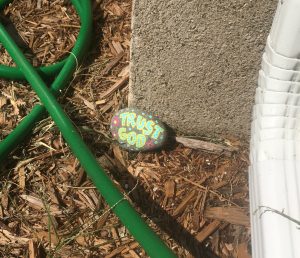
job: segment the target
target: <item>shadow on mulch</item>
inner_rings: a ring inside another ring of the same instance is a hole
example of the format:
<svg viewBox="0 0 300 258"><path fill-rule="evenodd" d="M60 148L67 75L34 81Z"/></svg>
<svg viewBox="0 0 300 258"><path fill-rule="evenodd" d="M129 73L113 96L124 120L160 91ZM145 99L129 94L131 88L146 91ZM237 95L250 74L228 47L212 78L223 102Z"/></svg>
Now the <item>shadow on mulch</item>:
<svg viewBox="0 0 300 258"><path fill-rule="evenodd" d="M173 217L164 210L159 204L154 201L152 197L143 187L138 180L129 173L126 168L122 169L122 165L118 163L118 168L114 168L114 170L110 171L123 188L124 189L128 188L132 190L135 186L135 190L130 194L130 198L138 209L150 219L163 231L176 241L179 246L183 247L191 253L196 258L200 257L207 258L220 258L208 248L207 248L201 243L189 232ZM116 159L115 161L117 164L118 162Z"/></svg>

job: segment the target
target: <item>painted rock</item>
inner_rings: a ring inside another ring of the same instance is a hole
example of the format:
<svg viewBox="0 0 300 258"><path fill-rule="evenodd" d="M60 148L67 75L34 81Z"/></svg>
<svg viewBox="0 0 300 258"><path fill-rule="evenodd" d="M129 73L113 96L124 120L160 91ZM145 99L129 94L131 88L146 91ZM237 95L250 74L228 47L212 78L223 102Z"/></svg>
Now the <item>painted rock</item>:
<svg viewBox="0 0 300 258"><path fill-rule="evenodd" d="M166 128L162 122L155 116L134 108L127 108L119 111L112 117L111 126L111 132L113 136L119 143L122 147L128 150L135 151L148 151L152 150L157 149L163 146L165 142L167 137L167 133Z"/></svg>

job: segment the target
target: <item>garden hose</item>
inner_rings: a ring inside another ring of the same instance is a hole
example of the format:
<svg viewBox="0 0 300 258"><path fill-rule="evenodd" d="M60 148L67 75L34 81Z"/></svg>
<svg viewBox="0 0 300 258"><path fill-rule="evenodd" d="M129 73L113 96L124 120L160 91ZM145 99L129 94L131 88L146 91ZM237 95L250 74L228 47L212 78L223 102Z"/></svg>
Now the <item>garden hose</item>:
<svg viewBox="0 0 300 258"><path fill-rule="evenodd" d="M71 53L66 59L56 64L45 67L35 68L31 65L17 45L6 30L3 24L0 22L0 41L15 62L16 67L0 66L0 77L13 80L26 80L31 86L39 98L42 105L36 105L32 110L19 124L12 133L3 140L0 144L0 161L4 159L32 130L36 123L42 119L47 111L57 126L60 130L64 138L94 184L114 212L119 218L129 231L145 250L150 257L157 257L161 258L176 257L175 255L144 221L121 192L117 188L99 164L89 149L83 141L72 122L58 102L56 98L70 81L77 66L77 62L81 61L91 38L92 26L92 17L91 4L90 0L71 0L71 1L79 15L81 23L81 28L77 40ZM44 77L55 78L49 89L43 79ZM0 0L0 8L2 8L13 0Z"/></svg>

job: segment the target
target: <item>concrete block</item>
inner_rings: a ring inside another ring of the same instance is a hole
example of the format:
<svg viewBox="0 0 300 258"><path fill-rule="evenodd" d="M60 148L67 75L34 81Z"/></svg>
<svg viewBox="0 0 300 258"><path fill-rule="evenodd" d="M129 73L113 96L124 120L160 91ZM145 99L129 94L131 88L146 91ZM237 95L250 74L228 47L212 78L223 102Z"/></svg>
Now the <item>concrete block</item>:
<svg viewBox="0 0 300 258"><path fill-rule="evenodd" d="M263 1L259 0L231 0L227 1L213 0L134 0L133 11L133 33L132 38L129 105L156 113L171 127L186 135L203 135L218 136L231 135L246 139L250 135L251 119L251 113L260 65L261 58L270 29L277 4L276 0Z"/></svg>

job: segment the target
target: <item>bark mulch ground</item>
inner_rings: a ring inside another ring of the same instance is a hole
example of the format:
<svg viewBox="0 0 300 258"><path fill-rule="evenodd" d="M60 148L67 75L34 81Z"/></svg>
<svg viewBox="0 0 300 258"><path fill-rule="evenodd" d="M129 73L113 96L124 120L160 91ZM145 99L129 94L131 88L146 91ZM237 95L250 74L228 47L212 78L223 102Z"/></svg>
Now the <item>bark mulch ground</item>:
<svg viewBox="0 0 300 258"><path fill-rule="evenodd" d="M95 36L91 40L92 46L83 64L79 67L67 92L61 99L62 106L74 122L84 139L107 172L122 191L128 194L133 204L143 217L179 257L199 257L205 249L206 257L231 257L246 258L250 257L250 240L248 184L247 178L248 152L237 139L230 139L216 143L234 146L235 152L211 152L187 147L177 142L172 148L154 153L129 153L120 149L112 140L109 130L110 119L115 111L127 106L131 28L131 0L106 0L93 2ZM0 257L7 257L111 257L148 257L143 250L111 211L105 201L87 177L77 160L72 154L57 128L51 119L47 117L36 126L33 134L10 155L5 163L0 165ZM25 0L15 2L5 9L5 22L20 46L34 65L44 65L52 63L68 54L76 39L80 25L76 13L68 1ZM4 138L31 109L38 100L35 94L25 82L15 82L0 80L0 140ZM0 46L0 64L14 65L6 51Z"/></svg>

